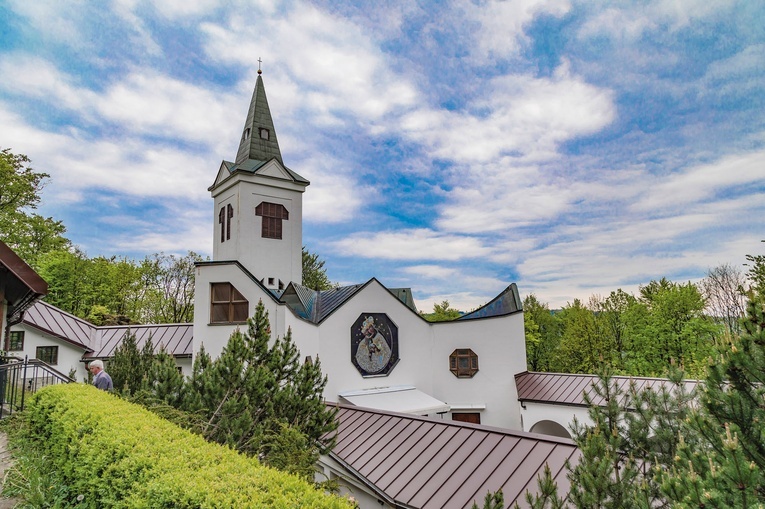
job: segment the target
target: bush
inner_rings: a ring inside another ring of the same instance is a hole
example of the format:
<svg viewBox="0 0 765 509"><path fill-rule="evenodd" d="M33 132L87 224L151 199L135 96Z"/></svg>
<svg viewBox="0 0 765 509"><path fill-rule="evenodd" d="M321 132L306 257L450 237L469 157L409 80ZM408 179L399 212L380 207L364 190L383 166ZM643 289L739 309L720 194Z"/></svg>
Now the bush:
<svg viewBox="0 0 765 509"><path fill-rule="evenodd" d="M299 508L349 508L349 502L320 492L301 479L262 465L225 447L211 443L158 417L145 409L90 386L75 384L50 386L35 394L24 414L35 442L48 452L53 468L57 470L78 507L163 508L246 508L250 507Z"/></svg>

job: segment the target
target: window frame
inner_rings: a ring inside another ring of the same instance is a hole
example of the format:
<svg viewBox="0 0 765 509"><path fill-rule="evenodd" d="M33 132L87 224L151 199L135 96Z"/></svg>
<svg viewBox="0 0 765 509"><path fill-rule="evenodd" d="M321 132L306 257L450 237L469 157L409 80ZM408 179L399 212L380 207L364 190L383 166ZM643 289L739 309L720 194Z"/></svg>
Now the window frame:
<svg viewBox="0 0 765 509"><path fill-rule="evenodd" d="M249 316L249 301L229 282L210 283L210 324L237 324L246 323ZM225 299L221 298L216 301L216 288L221 288L228 285L228 297ZM226 320L216 319L216 310L225 309Z"/></svg>
<svg viewBox="0 0 765 509"><path fill-rule="evenodd" d="M458 348L453 351L449 358L449 367L451 372L458 378L472 378L479 370L478 355L469 348ZM466 366L463 366L461 361L466 361Z"/></svg>
<svg viewBox="0 0 765 509"><path fill-rule="evenodd" d="M23 351L24 349L25 331L10 331L9 335L8 350L10 352L14 352ZM14 339L18 340L20 337L20 348L14 348Z"/></svg>
<svg viewBox="0 0 765 509"><path fill-rule="evenodd" d="M58 359L59 347L55 345L47 345L43 346L37 346L35 352L35 358L50 365L54 366L58 364ZM51 355L49 360L42 358L41 351L49 351L55 354Z"/></svg>

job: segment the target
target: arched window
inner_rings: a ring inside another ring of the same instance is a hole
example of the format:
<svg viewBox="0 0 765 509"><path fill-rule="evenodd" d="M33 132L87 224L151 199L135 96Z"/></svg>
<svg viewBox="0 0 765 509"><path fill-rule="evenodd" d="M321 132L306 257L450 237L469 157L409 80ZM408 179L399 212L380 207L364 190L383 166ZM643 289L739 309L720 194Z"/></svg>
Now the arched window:
<svg viewBox="0 0 765 509"><path fill-rule="evenodd" d="M282 239L282 220L289 220L289 213L283 205L266 202L261 202L256 208L256 216L262 216L262 238Z"/></svg>

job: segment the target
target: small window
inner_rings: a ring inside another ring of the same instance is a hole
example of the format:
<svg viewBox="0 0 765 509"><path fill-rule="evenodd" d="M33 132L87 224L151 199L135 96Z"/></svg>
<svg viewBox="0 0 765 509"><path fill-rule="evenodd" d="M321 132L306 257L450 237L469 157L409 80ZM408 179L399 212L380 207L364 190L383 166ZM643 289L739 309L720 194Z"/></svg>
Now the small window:
<svg viewBox="0 0 765 509"><path fill-rule="evenodd" d="M212 283L211 288L211 323L243 323L247 321L249 309L249 303L245 298L234 286L229 283Z"/></svg>
<svg viewBox="0 0 765 509"><path fill-rule="evenodd" d="M36 348L36 358L39 360L51 365L56 365L58 357L58 346L43 346Z"/></svg>
<svg viewBox="0 0 765 509"><path fill-rule="evenodd" d="M242 137L242 141L243 141L249 138L250 136L251 131L250 128L246 128L243 133Z"/></svg>
<svg viewBox="0 0 765 509"><path fill-rule="evenodd" d="M459 378L472 378L478 371L478 356L470 349L457 349L449 356L449 361L450 371Z"/></svg>
<svg viewBox="0 0 765 509"><path fill-rule="evenodd" d="M268 279L268 284L269 286L273 286L275 281L275 279L271 277L269 278Z"/></svg>
<svg viewBox="0 0 765 509"><path fill-rule="evenodd" d="M265 140L269 140L270 138L270 133L268 129L264 128L259 128L259 135L261 139Z"/></svg>
<svg viewBox="0 0 765 509"><path fill-rule="evenodd" d="M465 422L476 424L481 424L480 413L474 412L452 412L452 420L456 421Z"/></svg>
<svg viewBox="0 0 765 509"><path fill-rule="evenodd" d="M9 346L9 351L23 351L24 347L24 331L10 331Z"/></svg>

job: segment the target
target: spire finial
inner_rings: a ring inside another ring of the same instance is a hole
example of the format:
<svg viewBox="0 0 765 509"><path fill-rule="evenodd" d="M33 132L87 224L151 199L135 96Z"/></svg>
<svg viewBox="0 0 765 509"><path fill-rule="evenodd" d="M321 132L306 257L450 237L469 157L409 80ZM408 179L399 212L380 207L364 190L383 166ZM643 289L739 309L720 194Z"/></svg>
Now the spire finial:
<svg viewBox="0 0 765 509"><path fill-rule="evenodd" d="M260 57L258 59L258 69L257 73L260 75L262 74L261 65L262 61Z"/></svg>

